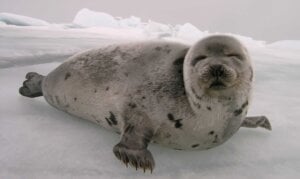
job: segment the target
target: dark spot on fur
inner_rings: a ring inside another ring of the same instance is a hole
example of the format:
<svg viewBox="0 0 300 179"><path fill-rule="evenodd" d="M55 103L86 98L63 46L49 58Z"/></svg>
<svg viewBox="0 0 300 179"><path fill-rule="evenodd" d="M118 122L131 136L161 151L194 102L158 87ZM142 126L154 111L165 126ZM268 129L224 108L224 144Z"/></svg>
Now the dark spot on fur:
<svg viewBox="0 0 300 179"><path fill-rule="evenodd" d="M184 61L184 57L183 57L176 59L173 63L173 65L182 65Z"/></svg>
<svg viewBox="0 0 300 179"><path fill-rule="evenodd" d="M217 133L214 137L213 143L217 143L218 141L218 137Z"/></svg>
<svg viewBox="0 0 300 179"><path fill-rule="evenodd" d="M112 124L109 120L108 118L105 118L107 122L109 125L110 126L112 126Z"/></svg>
<svg viewBox="0 0 300 179"><path fill-rule="evenodd" d="M207 106L207 108L210 112L212 110L210 106Z"/></svg>
<svg viewBox="0 0 300 179"><path fill-rule="evenodd" d="M69 72L68 71L65 75L64 81L65 80L67 80L70 76L71 78L71 73Z"/></svg>
<svg viewBox="0 0 300 179"><path fill-rule="evenodd" d="M209 135L213 135L214 133L214 131L210 131L209 134Z"/></svg>
<svg viewBox="0 0 300 179"><path fill-rule="evenodd" d="M240 115L243 111L243 110L247 105L248 107L248 101L246 101L246 102L242 104L241 108L234 111L234 115L236 116Z"/></svg>
<svg viewBox="0 0 300 179"><path fill-rule="evenodd" d="M123 74L127 77L130 75L128 74L130 73L126 72Z"/></svg>
<svg viewBox="0 0 300 179"><path fill-rule="evenodd" d="M175 120L173 115L170 113L168 113L167 116L170 121L174 121Z"/></svg>
<svg viewBox="0 0 300 179"><path fill-rule="evenodd" d="M248 101L246 101L243 105L242 103L242 108L246 108L244 107L248 106Z"/></svg>
<svg viewBox="0 0 300 179"><path fill-rule="evenodd" d="M191 148L195 148L199 146L199 144L195 144L191 146L193 147Z"/></svg>
<svg viewBox="0 0 300 179"><path fill-rule="evenodd" d="M143 95L142 99L146 99L145 95L144 97Z"/></svg>
<svg viewBox="0 0 300 179"><path fill-rule="evenodd" d="M181 69L177 71L179 72L177 73L182 74L182 70Z"/></svg>
<svg viewBox="0 0 300 179"><path fill-rule="evenodd" d="M74 101L77 101L77 98L75 96Z"/></svg>
<svg viewBox="0 0 300 179"><path fill-rule="evenodd" d="M191 88L192 91L195 96L198 100L201 100L203 98L201 97L199 95L198 96L194 88Z"/></svg>
<svg viewBox="0 0 300 179"><path fill-rule="evenodd" d="M94 93L97 93L97 89L94 89Z"/></svg>
<svg viewBox="0 0 300 179"><path fill-rule="evenodd" d="M133 131L134 127L133 125L129 124L125 127L124 133L131 133Z"/></svg>
<svg viewBox="0 0 300 179"><path fill-rule="evenodd" d="M104 90L108 91L109 89L109 87L105 87L107 88Z"/></svg>
<svg viewBox="0 0 300 179"><path fill-rule="evenodd" d="M159 47L159 46L155 48L155 50L160 51L162 50L162 47Z"/></svg>
<svg viewBox="0 0 300 179"><path fill-rule="evenodd" d="M116 125L118 124L116 123L118 123L114 114L110 111L110 117L109 117L113 124Z"/></svg>
<svg viewBox="0 0 300 179"><path fill-rule="evenodd" d="M181 123L182 119L177 119L176 121L173 115L174 114L169 113L168 112L167 116L169 120L175 123L175 125L174 123L175 128L180 128L184 125Z"/></svg>
<svg viewBox="0 0 300 179"><path fill-rule="evenodd" d="M113 125L117 125L118 123L114 114L110 111L109 110L110 116L109 118L105 118L108 123L110 126Z"/></svg>
<svg viewBox="0 0 300 179"><path fill-rule="evenodd" d="M100 123L100 121L98 120L96 120L96 123Z"/></svg>
<svg viewBox="0 0 300 179"><path fill-rule="evenodd" d="M132 108L135 108L137 105L134 103L129 103L128 106Z"/></svg>
<svg viewBox="0 0 300 179"><path fill-rule="evenodd" d="M195 93L196 98L199 100L201 100L203 98L199 96Z"/></svg>
<svg viewBox="0 0 300 179"><path fill-rule="evenodd" d="M241 114L243 110L242 109L238 109L234 111L234 115L237 116Z"/></svg>
<svg viewBox="0 0 300 179"><path fill-rule="evenodd" d="M173 114L170 113L167 115L169 120L172 121L174 121L175 120Z"/></svg>
<svg viewBox="0 0 300 179"><path fill-rule="evenodd" d="M175 128L181 128L183 124L180 122L182 119L177 119L179 120L176 120L175 124Z"/></svg>

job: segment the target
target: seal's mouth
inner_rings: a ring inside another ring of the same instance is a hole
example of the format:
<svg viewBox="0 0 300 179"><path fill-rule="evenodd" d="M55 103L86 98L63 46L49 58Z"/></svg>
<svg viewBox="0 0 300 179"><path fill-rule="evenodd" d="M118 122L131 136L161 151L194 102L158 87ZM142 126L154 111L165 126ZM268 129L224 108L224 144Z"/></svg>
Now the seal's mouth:
<svg viewBox="0 0 300 179"><path fill-rule="evenodd" d="M225 89L227 87L224 83L219 80L216 80L212 82L209 87L211 89L218 90Z"/></svg>

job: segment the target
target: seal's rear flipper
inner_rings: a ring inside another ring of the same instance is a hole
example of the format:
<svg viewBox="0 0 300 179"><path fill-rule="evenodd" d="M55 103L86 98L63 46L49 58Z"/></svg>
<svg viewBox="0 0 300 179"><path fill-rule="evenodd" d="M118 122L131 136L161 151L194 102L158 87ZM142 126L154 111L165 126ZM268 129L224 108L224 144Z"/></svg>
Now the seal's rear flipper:
<svg viewBox="0 0 300 179"><path fill-rule="evenodd" d="M252 117L246 117L243 122L241 126L244 127L252 128L261 127L271 131L272 129L271 124L268 119L267 117L263 116L254 116Z"/></svg>
<svg viewBox="0 0 300 179"><path fill-rule="evenodd" d="M45 77L37 73L33 72L30 72L26 74L26 79L23 83L23 86L19 89L19 93L24 96L32 98L39 97L39 96L43 96L41 85L44 78Z"/></svg>

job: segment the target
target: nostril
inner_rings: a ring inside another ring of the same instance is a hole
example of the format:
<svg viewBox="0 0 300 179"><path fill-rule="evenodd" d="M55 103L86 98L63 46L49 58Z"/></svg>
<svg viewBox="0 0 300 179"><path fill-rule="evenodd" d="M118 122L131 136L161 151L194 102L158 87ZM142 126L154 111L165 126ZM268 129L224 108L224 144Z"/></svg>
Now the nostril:
<svg viewBox="0 0 300 179"><path fill-rule="evenodd" d="M215 77L220 77L224 75L224 69L223 65L213 65L211 66L210 67L210 71L212 76Z"/></svg>

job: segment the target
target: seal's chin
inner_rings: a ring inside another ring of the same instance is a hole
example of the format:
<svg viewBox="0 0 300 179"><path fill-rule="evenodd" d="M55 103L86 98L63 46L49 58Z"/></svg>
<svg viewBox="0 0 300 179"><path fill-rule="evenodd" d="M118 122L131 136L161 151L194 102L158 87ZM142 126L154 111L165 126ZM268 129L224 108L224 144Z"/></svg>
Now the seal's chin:
<svg viewBox="0 0 300 179"><path fill-rule="evenodd" d="M227 88L227 85L223 83L223 82L219 80L217 80L213 81L209 86L209 89L216 90L222 90Z"/></svg>

